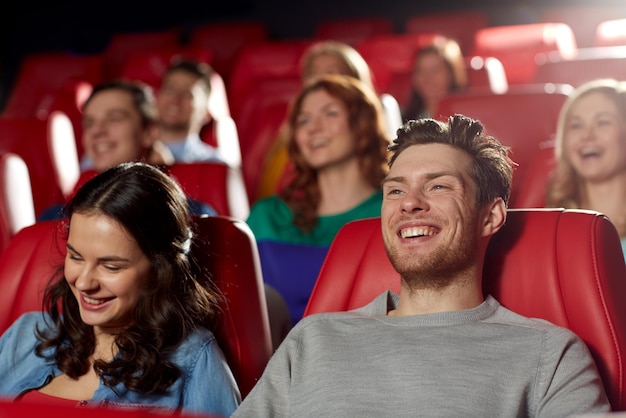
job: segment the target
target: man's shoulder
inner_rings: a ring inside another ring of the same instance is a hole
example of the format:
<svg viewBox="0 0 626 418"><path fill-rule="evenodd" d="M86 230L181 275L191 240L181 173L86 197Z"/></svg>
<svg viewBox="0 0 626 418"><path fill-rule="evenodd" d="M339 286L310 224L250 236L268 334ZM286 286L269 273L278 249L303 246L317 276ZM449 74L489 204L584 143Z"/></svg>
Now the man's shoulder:
<svg viewBox="0 0 626 418"><path fill-rule="evenodd" d="M578 338L574 332L567 328L555 324L545 319L526 316L513 311L501 305L497 309L495 313L487 322L491 322L510 326L523 328L545 334L554 338L558 338L569 339L573 337Z"/></svg>
<svg viewBox="0 0 626 418"><path fill-rule="evenodd" d="M309 315L303 318L296 326L305 328L308 327L315 327L320 325L327 326L324 324L346 321L366 319L386 315L388 301L392 294L389 290L380 294L369 303L359 308L345 311L317 313Z"/></svg>

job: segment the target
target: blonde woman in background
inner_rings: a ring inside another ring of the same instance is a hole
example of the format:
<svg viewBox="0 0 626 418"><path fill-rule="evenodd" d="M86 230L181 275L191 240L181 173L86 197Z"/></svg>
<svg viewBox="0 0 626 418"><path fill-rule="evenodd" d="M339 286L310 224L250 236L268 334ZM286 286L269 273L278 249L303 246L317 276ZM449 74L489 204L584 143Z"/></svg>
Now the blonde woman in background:
<svg viewBox="0 0 626 418"><path fill-rule="evenodd" d="M626 83L612 79L598 79L581 85L570 95L561 110L558 123L555 150L557 165L549 178L546 202L548 207L558 207L588 209L604 213L613 222L622 240L622 249L626 252Z"/></svg>

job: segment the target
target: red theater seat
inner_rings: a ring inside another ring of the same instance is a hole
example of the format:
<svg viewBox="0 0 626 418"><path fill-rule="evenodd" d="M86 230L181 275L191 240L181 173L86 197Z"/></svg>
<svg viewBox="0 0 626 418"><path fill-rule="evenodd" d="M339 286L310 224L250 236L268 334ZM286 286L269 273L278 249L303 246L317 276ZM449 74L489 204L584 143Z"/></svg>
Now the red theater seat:
<svg viewBox="0 0 626 418"><path fill-rule="evenodd" d="M248 122L240 117L241 108L247 100L247 95L259 84L272 80L279 82L286 80L293 81L300 80L300 62L304 52L314 41L308 40L283 40L247 45L242 48L235 63L227 88L230 102L230 108L233 116L239 127Z"/></svg>
<svg viewBox="0 0 626 418"><path fill-rule="evenodd" d="M297 94L301 86L300 78L282 79L278 78L274 80L266 80L255 87L252 91L248 93L240 111L239 134L241 149L243 174L250 203L254 203L266 157L269 153L282 124L286 119L290 102Z"/></svg>
<svg viewBox="0 0 626 418"><path fill-rule="evenodd" d="M64 201L66 192L71 190L78 177L78 160L76 152L75 141L70 121L65 115L59 112L53 112L45 121L34 118L16 118L0 117L0 152L12 152L19 155L25 162L29 170L35 209L37 217L45 208Z"/></svg>
<svg viewBox="0 0 626 418"><path fill-rule="evenodd" d="M241 220L246 220L249 213L249 203L241 171L238 167L232 167L227 164L219 162L202 162L198 163L179 163L166 167L165 171L179 183L188 197L211 206L220 215L227 216ZM95 170L88 170L81 173L73 189L72 194L86 182L98 174Z"/></svg>
<svg viewBox="0 0 626 418"><path fill-rule="evenodd" d="M486 13L477 10L473 11L464 11L436 12L422 14L409 17L405 22L405 32L410 33L437 33L456 40L466 56L473 49L475 33L480 29L489 26L489 19Z"/></svg>
<svg viewBox="0 0 626 418"><path fill-rule="evenodd" d="M527 208L542 208L546 206L546 195L549 176L556 165L554 146L554 141L548 141L545 143L541 143L540 148L529 162L524 181L514 202L508 207Z"/></svg>
<svg viewBox="0 0 626 418"><path fill-rule="evenodd" d="M580 48L575 58L569 59L550 53L537 55L537 61L538 65L536 70L535 83L563 83L577 87L585 82L606 77L620 79L626 79L626 45L619 46Z"/></svg>
<svg viewBox="0 0 626 418"><path fill-rule="evenodd" d="M407 88L397 86L403 82L396 79L406 79L412 71L416 52L420 49L433 43L438 35L430 33L413 33L411 34L391 34L374 36L364 40L355 46L357 50L368 64L371 70L374 84L379 94L386 93L393 95L401 106L406 103Z"/></svg>
<svg viewBox="0 0 626 418"><path fill-rule="evenodd" d="M187 58L206 63L210 65L212 60L212 52L206 48L174 46L174 47L159 48L137 51L125 59L120 70L120 74L122 78L141 81L156 89L160 87L162 77L172 61L178 58Z"/></svg>
<svg viewBox="0 0 626 418"><path fill-rule="evenodd" d="M485 292L493 295L504 306L524 316L542 318L572 330L586 342L597 364L612 406L616 410L626 410L626 311L622 298L626 291L626 267L617 231L609 219L597 212L556 209L534 209L530 210L510 210L505 225L493 238L488 248L483 276ZM305 314L350 310L367 304L379 294L389 289L399 293L400 279L388 260L382 241L380 218L350 222L339 232L331 246L309 301Z"/></svg>
<svg viewBox="0 0 626 418"><path fill-rule="evenodd" d="M169 174L177 180L187 195L191 198L210 205L221 215L229 216L241 220L246 220L249 213L249 203L243 178L240 168L221 163L204 162L202 163L175 164L168 167Z"/></svg>
<svg viewBox="0 0 626 418"><path fill-rule="evenodd" d="M115 33L111 38L103 53L104 59L103 68L106 79L112 79L122 77L122 70L126 60L134 54L149 50L168 48L176 48L180 46L180 31L176 28L162 30L134 32Z"/></svg>
<svg viewBox="0 0 626 418"><path fill-rule="evenodd" d="M353 46L357 45L359 42L376 35L389 34L393 33L393 24L388 18L382 17L357 17L353 18L347 18L327 20L323 20L316 25L314 31L315 39L334 40L346 43Z"/></svg>
<svg viewBox="0 0 626 418"><path fill-rule="evenodd" d="M82 81L93 84L100 83L103 79L103 58L100 54L86 55L77 55L64 52L44 52L26 56L21 63L12 89L2 115L8 117L36 117L44 120L49 114L54 101L59 93L71 82L75 83Z"/></svg>
<svg viewBox="0 0 626 418"><path fill-rule="evenodd" d="M594 47L596 28L602 22L608 20L626 17L626 7L622 6L605 4L592 3L575 5L571 5L564 2L559 5L548 6L539 11L539 22L547 22L564 23L571 27L575 35L578 46L583 47Z"/></svg>
<svg viewBox="0 0 626 418"><path fill-rule="evenodd" d="M481 29L476 32L474 49L471 55L498 58L502 63L506 73L507 79L510 84L519 84L532 83L534 79L536 70L536 54L552 52L568 59L576 56L577 46L573 32L568 25L561 23L536 23L489 27Z"/></svg>
<svg viewBox="0 0 626 418"><path fill-rule="evenodd" d="M28 169L23 159L16 154L10 153L6 153L0 156L0 253L5 249L13 236L22 229L35 223L35 215L32 192Z"/></svg>
<svg viewBox="0 0 626 418"><path fill-rule="evenodd" d="M196 218L199 238L203 244L200 255L200 262L208 267L226 299L215 331L219 343L226 356L243 396L247 394L261 375L272 352L271 341L265 296L255 239L249 227L242 221L226 217L202 217ZM61 265L65 252L63 233L54 221L36 223L16 234L0 257L0 333L4 332L9 325L24 312L42 310L42 293L47 281L52 275L56 266Z"/></svg>
<svg viewBox="0 0 626 418"><path fill-rule="evenodd" d="M511 157L518 165L514 172L510 207L516 207L516 200L519 189L523 183L531 160L540 148L540 144L552 138L555 133L560 110L572 88L568 85L537 85L511 87L505 94L482 93L476 92L448 97L441 102L437 114L438 118L444 120L448 117L455 114L462 114L481 121L487 133L495 137L503 143L511 148Z"/></svg>
<svg viewBox="0 0 626 418"><path fill-rule="evenodd" d="M595 35L594 46L598 47L613 46L626 46L626 17L621 19L617 19L607 20L598 24Z"/></svg>
<svg viewBox="0 0 626 418"><path fill-rule="evenodd" d="M268 29L264 23L260 22L248 22L240 21L238 22L227 22L213 23L197 26L191 31L188 44L192 46L207 48L212 51L213 55L212 65L228 82L238 55L243 47L247 45L264 42L269 39Z"/></svg>

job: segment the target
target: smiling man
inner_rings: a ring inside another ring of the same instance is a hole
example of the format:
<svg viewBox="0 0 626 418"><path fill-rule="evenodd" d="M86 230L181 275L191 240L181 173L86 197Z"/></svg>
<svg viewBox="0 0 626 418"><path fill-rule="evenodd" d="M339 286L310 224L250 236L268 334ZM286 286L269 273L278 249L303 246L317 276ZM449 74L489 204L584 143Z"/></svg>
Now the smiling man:
<svg viewBox="0 0 626 418"><path fill-rule="evenodd" d="M599 375L585 344L571 332L542 320L525 318L504 308L491 296L482 294L482 270L488 241L504 224L512 177L512 164L507 149L495 139L484 134L480 122L456 114L445 123L429 119L408 122L399 132L391 147L390 171L383 182L383 200L381 218L383 237L388 256L401 278L400 295L386 291L365 307L351 312L312 315L299 322L273 356L260 381L233 415L242 417L319 416L363 417L398 416L562 417L610 409Z"/></svg>

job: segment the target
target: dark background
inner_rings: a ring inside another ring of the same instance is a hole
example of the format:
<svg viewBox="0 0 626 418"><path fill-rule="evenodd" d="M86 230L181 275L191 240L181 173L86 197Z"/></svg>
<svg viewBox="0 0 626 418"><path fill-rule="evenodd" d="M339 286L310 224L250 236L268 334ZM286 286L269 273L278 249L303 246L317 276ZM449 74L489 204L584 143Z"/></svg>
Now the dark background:
<svg viewBox="0 0 626 418"><path fill-rule="evenodd" d="M316 0L291 1L287 0L174 0L169 2L140 0L80 1L56 1L42 2L5 0L0 7L0 111L10 91L12 81L19 68L19 62L25 54L49 50L66 50L77 53L89 53L102 52L113 33L158 30L176 27L183 29L183 34L198 25L214 22L241 20L261 20L267 24L272 38L304 38L312 35L315 24L323 20L350 17L384 16L390 19L399 33L402 26L407 17L429 12L455 10L482 10L487 12L492 25L519 23L531 23L537 20L537 14L542 8L561 5L591 5L590 1L566 0L531 0L525 1L503 0L432 0L427 2L422 0ZM593 5L615 5L624 4L624 0L594 0Z"/></svg>

